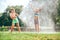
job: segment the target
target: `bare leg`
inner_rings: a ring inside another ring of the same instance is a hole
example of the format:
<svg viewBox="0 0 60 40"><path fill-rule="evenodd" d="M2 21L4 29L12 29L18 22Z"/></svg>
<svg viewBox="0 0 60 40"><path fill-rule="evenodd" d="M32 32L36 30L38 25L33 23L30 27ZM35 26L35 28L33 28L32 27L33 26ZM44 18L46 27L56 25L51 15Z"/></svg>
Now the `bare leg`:
<svg viewBox="0 0 60 40"><path fill-rule="evenodd" d="M20 23L16 23L16 24L18 28L19 33L21 30L19 24Z"/></svg>
<svg viewBox="0 0 60 40"><path fill-rule="evenodd" d="M11 32L12 32L14 28L14 24L12 24L11 28Z"/></svg>
<svg viewBox="0 0 60 40"><path fill-rule="evenodd" d="M39 25L37 24L35 24L35 28L38 33L39 31Z"/></svg>
<svg viewBox="0 0 60 40"><path fill-rule="evenodd" d="M34 18L35 25L35 29L38 33L39 32L39 28L38 17L36 15Z"/></svg>

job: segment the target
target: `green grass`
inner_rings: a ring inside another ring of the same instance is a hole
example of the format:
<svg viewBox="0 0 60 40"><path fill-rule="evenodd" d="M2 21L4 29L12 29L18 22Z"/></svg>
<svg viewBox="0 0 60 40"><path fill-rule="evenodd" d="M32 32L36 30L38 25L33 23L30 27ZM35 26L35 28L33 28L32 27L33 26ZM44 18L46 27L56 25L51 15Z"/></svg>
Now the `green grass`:
<svg viewBox="0 0 60 40"><path fill-rule="evenodd" d="M18 33L14 32L10 33L12 32L4 33L6 32L0 32L0 40L60 40L60 33L54 34L43 34L31 33L24 33L22 32L20 33L16 32Z"/></svg>

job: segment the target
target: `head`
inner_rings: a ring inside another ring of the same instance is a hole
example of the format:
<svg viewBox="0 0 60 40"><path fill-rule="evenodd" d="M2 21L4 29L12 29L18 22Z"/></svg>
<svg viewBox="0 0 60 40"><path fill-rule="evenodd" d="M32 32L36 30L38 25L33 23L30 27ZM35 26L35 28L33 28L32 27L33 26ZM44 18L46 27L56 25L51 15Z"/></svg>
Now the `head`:
<svg viewBox="0 0 60 40"><path fill-rule="evenodd" d="M14 13L15 11L14 7L13 9L12 7L10 10L10 13Z"/></svg>

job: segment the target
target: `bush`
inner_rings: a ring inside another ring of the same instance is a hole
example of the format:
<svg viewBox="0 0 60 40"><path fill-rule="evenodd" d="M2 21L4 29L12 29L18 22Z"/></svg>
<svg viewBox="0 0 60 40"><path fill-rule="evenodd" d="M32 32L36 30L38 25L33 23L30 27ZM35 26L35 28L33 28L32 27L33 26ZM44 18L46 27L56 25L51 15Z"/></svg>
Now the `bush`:
<svg viewBox="0 0 60 40"><path fill-rule="evenodd" d="M56 17L56 24L59 25L60 25L60 0L58 2L58 8L57 9L58 13Z"/></svg>
<svg viewBox="0 0 60 40"><path fill-rule="evenodd" d="M1 28L0 26L0 31L8 31L7 27L6 26L2 26Z"/></svg>

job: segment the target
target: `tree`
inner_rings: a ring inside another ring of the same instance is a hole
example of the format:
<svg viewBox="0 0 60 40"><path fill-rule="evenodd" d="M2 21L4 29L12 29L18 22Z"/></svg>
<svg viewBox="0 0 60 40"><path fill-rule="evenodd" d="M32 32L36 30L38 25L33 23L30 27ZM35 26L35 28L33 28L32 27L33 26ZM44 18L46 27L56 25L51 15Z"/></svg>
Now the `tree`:
<svg viewBox="0 0 60 40"><path fill-rule="evenodd" d="M8 12L9 14L10 8L14 8L16 12L16 13L20 14L20 13L22 10L23 6L22 5L20 6L9 6L6 8L6 12Z"/></svg>
<svg viewBox="0 0 60 40"><path fill-rule="evenodd" d="M58 13L56 17L56 24L59 25L60 25L60 0L58 2L58 8L57 9Z"/></svg>

